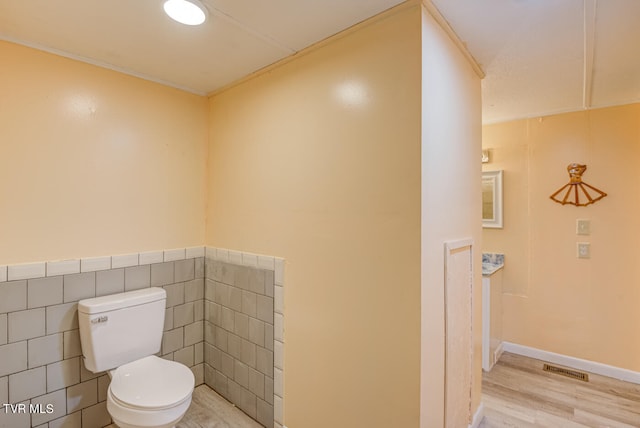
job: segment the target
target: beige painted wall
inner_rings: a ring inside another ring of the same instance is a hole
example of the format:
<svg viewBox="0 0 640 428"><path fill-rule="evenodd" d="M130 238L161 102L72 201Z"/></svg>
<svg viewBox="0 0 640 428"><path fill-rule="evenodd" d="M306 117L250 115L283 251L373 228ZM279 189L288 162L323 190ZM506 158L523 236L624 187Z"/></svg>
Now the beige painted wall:
<svg viewBox="0 0 640 428"><path fill-rule="evenodd" d="M285 413L288 426L324 426L329 419L335 426L412 427L442 420L442 302L441 298L443 240L477 236L479 212L479 166L469 160L479 158L479 83L460 55L417 3L405 4L208 100L133 77L1 41L0 56L7 60L0 71L0 191L3 201L0 213L0 264L95 256L202 244L204 236L210 245L286 257L286 354ZM480 391L474 387L474 410ZM421 197L430 202L421 208Z"/></svg>
<svg viewBox="0 0 640 428"><path fill-rule="evenodd" d="M419 422L420 329L420 6L401 7L300 56L296 59L210 98L211 137L207 245L284 257L286 261L285 311L285 423L291 427L417 427Z"/></svg>
<svg viewBox="0 0 640 428"><path fill-rule="evenodd" d="M444 389L444 330L444 242L469 238L474 240L473 302L474 336L473 377L471 413L475 413L480 403L481 372L481 168L479 160L481 156L481 103L480 80L458 48L425 9L423 13L422 28L423 73L422 84L422 271L422 322L421 385L421 428L443 427ZM456 361L465 360L465 356L450 356ZM451 383L462 379L449 379Z"/></svg>
<svg viewBox="0 0 640 428"><path fill-rule="evenodd" d="M640 154L640 104L636 104L484 126L483 131L483 147L492 150L493 160L484 169L504 169L504 230L484 229L483 236L485 250L505 252L504 285L504 339L511 342L640 372L640 312L637 308L640 297L640 265L635 237L640 236L640 225L637 214L640 207L640 170L636 167ZM608 193L606 198L588 207L561 206L548 198L551 194L568 182L567 165L573 161L589 165L583 180ZM578 241L591 242L591 260L576 259L576 245ZM575 232L577 218L591 219L591 236L578 236Z"/></svg>
<svg viewBox="0 0 640 428"><path fill-rule="evenodd" d="M0 42L0 182L1 207L0 212L0 264L27 262L94 256L201 245L204 237L205 177L207 145L207 100L171 88L7 42Z"/></svg>

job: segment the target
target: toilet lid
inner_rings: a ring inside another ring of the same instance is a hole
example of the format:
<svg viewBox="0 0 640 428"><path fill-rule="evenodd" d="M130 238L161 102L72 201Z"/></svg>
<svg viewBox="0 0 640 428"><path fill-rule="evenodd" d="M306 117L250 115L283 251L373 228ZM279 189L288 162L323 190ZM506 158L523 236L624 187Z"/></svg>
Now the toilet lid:
<svg viewBox="0 0 640 428"><path fill-rule="evenodd" d="M195 381L192 371L182 364L162 359L155 356L149 356L124 365L117 368L114 372L110 386L111 392L116 399L131 406L143 408L162 408L171 407L181 402L193 392Z"/></svg>

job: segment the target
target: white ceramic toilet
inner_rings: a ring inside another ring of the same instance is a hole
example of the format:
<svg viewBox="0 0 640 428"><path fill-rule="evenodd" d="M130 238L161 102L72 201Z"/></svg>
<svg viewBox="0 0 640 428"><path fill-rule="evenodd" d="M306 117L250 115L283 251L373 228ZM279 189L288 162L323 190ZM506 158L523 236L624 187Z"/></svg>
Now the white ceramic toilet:
<svg viewBox="0 0 640 428"><path fill-rule="evenodd" d="M80 335L84 364L88 370L95 373L108 370L111 378L107 399L107 409L115 424L122 428L170 428L175 426L183 417L190 405L195 382L193 374L189 368L179 363L162 359L153 355L160 351L163 330L166 301L166 291L161 288L149 288L83 300L78 303Z"/></svg>

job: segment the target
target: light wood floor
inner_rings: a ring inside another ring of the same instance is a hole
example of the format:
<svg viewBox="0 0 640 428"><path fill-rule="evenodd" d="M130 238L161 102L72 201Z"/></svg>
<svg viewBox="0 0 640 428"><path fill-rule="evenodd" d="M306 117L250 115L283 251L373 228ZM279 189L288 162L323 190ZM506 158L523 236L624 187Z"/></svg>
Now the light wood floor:
<svg viewBox="0 0 640 428"><path fill-rule="evenodd" d="M197 387L194 391L191 405L184 417L175 428L265 428L214 391L204 384Z"/></svg>
<svg viewBox="0 0 640 428"><path fill-rule="evenodd" d="M483 373L482 394L485 416L480 428L501 428L505 427L520 428L540 427L569 428L595 427L600 428L640 428L640 385L625 382L589 373L589 383L542 371L544 362L508 353L504 353L499 361L489 373Z"/></svg>

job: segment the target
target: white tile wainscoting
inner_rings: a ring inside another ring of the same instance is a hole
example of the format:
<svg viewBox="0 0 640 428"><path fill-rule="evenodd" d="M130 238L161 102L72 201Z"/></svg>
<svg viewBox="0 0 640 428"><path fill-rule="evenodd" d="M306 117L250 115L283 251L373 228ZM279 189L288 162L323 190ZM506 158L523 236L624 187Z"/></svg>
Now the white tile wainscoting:
<svg viewBox="0 0 640 428"><path fill-rule="evenodd" d="M273 377L273 410L274 426L280 428L283 424L283 307L284 259L207 247L184 248L101 257L0 266L0 404L48 405L54 405L51 413L13 413L0 408L0 427L22 428L33 427L100 427L109 425L111 421L106 409L106 396L109 380L105 373L94 374L86 370L82 362L77 316L77 302L82 299L154 286L164 287L167 292L167 305L162 346L159 355L182 363L192 369L198 386L205 381L205 284L206 264L221 262L264 270L273 280L273 353L266 359L273 362L273 370L264 367L264 352L261 368ZM257 391L256 377L254 372L252 387ZM261 393L266 401L267 388ZM261 311L261 318L269 317Z"/></svg>

